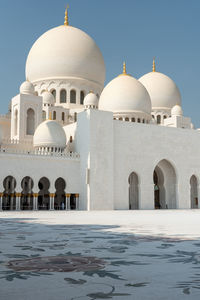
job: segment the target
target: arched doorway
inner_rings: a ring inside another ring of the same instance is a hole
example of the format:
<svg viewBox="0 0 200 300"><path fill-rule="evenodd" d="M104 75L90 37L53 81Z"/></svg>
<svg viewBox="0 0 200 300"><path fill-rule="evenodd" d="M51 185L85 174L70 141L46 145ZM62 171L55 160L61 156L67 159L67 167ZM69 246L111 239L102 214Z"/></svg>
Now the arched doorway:
<svg viewBox="0 0 200 300"><path fill-rule="evenodd" d="M16 194L15 190L16 186L16 181L14 177L12 176L8 176L4 179L3 183L4 189L2 200L2 209L5 210L15 210L16 208Z"/></svg>
<svg viewBox="0 0 200 300"><path fill-rule="evenodd" d="M54 209L57 210L62 210L66 209L66 199L65 192L66 184L64 179L60 177L55 181L55 187L56 189L54 201Z"/></svg>
<svg viewBox="0 0 200 300"><path fill-rule="evenodd" d="M39 180L38 187L39 187L38 200L38 209L41 210L49 210L50 208L50 196L49 191L50 183L48 179L49 178L43 177Z"/></svg>
<svg viewBox="0 0 200 300"><path fill-rule="evenodd" d="M138 184L138 177L136 173L134 172L133 171L130 175L128 180L129 184L129 208L130 210L139 209L139 201Z"/></svg>
<svg viewBox="0 0 200 300"><path fill-rule="evenodd" d="M28 176L27 176L23 178L21 184L22 189L20 203L20 209L23 210L32 210L33 208L33 194L32 190L33 186L33 179Z"/></svg>
<svg viewBox="0 0 200 300"><path fill-rule="evenodd" d="M154 170L153 176L154 184L154 205L155 209L172 209L176 208L176 175L174 167L172 166L170 162L164 159L159 162Z"/></svg>
<svg viewBox="0 0 200 300"><path fill-rule="evenodd" d="M191 204L191 208L196 209L194 208L198 208L198 184L197 177L194 175L192 175L190 179L190 194Z"/></svg>

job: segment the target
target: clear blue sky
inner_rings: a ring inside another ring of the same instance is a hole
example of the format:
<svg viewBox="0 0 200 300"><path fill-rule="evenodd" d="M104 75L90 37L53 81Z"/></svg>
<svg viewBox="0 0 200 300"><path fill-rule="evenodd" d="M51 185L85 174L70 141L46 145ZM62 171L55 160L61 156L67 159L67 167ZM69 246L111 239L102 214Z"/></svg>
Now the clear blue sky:
<svg viewBox="0 0 200 300"><path fill-rule="evenodd" d="M0 0L0 7L0 83L1 87L0 104L0 112L5 113L11 98L18 93L19 86L25 78L24 74L26 57L34 41L43 33L53 27L63 24L65 7L69 3L69 10L70 24L83 30L93 37L103 53L106 66L106 83L116 76L121 72L123 59L127 61L127 71L137 78L150 71L152 67L152 57L156 57L157 70L170 76L176 83L181 91L183 108L186 115L191 117L196 127L200 127L200 0L95 0L17 0Z"/></svg>

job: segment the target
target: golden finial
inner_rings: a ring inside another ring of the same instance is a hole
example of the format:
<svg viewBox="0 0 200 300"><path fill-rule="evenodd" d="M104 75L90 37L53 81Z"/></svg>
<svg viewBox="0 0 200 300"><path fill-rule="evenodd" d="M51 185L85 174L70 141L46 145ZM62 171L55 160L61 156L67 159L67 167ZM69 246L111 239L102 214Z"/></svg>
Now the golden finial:
<svg viewBox="0 0 200 300"><path fill-rule="evenodd" d="M68 11L69 5L67 5L67 7L65 11L65 18L64 25L67 26L69 25L68 15Z"/></svg>
<svg viewBox="0 0 200 300"><path fill-rule="evenodd" d="M49 120L52 120L52 112L49 112Z"/></svg>
<svg viewBox="0 0 200 300"><path fill-rule="evenodd" d="M126 75L127 75L126 68L126 62L123 62L123 74Z"/></svg>
<svg viewBox="0 0 200 300"><path fill-rule="evenodd" d="M153 62L152 71L155 72L156 70L155 61L155 57L153 58Z"/></svg>

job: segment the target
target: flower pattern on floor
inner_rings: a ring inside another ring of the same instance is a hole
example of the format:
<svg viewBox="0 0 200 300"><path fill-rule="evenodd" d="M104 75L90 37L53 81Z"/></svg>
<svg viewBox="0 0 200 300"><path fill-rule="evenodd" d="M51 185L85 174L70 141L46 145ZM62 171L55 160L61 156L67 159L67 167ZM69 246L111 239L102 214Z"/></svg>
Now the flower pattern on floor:
<svg viewBox="0 0 200 300"><path fill-rule="evenodd" d="M7 300L13 299L18 300L29 299L46 300L68 300L123 299L184 299L183 297L190 299L200 299L200 240L184 240L184 238L143 235L115 232L116 226L88 225L46 225L33 222L23 219L0 219L0 300Z"/></svg>

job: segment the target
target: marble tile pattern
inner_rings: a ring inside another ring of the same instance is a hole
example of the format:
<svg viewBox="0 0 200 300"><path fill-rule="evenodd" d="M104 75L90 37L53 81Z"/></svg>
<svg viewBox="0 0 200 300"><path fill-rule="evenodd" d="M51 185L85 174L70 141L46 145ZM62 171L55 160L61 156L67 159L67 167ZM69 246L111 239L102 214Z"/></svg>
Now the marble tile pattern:
<svg viewBox="0 0 200 300"><path fill-rule="evenodd" d="M147 226L143 228L139 225L132 225L126 230L120 231L121 224L98 224L98 220L84 224L72 224L65 222L61 225L54 215L60 212L49 212L48 215L18 214L0 217L0 300L30 300L34 299L41 300L62 300L129 299L200 299L200 229L199 236L191 238L187 235L164 234L164 229L154 235ZM69 212L62 213L67 219Z"/></svg>

